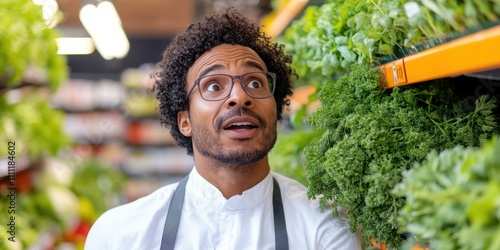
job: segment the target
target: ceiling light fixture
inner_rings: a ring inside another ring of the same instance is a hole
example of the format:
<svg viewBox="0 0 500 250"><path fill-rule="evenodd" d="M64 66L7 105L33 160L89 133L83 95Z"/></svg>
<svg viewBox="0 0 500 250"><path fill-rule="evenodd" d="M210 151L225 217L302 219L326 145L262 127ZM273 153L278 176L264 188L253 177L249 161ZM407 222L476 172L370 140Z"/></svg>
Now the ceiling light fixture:
<svg viewBox="0 0 500 250"><path fill-rule="evenodd" d="M87 4L82 7L79 14L80 20L94 42L96 48L104 59L109 60L114 59L112 58L120 59L124 58L127 54L130 48L130 44L122 27L122 23L114 6L110 1L102 1L96 5L92 4Z"/></svg>
<svg viewBox="0 0 500 250"><path fill-rule="evenodd" d="M58 47L58 54L67 55L84 55L94 53L95 49L94 43L90 37L61 37L56 39Z"/></svg>

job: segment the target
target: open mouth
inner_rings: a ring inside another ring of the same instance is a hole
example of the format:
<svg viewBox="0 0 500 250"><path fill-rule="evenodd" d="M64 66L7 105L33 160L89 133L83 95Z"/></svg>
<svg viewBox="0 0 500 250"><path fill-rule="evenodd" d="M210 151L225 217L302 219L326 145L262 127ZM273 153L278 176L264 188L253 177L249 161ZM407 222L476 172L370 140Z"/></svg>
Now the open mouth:
<svg viewBox="0 0 500 250"><path fill-rule="evenodd" d="M252 129L259 127L250 122L235 122L230 124L229 125L229 126L224 127L224 130L235 130Z"/></svg>

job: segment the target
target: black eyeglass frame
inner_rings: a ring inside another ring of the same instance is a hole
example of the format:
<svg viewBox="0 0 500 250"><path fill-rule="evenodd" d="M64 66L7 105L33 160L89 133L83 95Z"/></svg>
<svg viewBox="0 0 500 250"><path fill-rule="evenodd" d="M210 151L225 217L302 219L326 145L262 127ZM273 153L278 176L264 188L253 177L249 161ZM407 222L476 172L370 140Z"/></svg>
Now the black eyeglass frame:
<svg viewBox="0 0 500 250"><path fill-rule="evenodd" d="M223 100L229 97L231 93L234 86L234 79L238 79L241 86L244 91L248 96L253 98L256 99L264 99L273 96L276 86L276 74L272 72L250 72L240 75L218 74L205 75L195 80L193 85L186 96L186 101L189 101L189 97L194 90L196 86L198 86L199 92L202 99L206 101L218 101ZM230 89L227 95L223 97L218 99L212 100L205 99L201 93L201 88L199 84L200 84L201 79L211 76L227 76L231 78L231 84ZM249 94L246 89L243 85L243 81L242 80L244 76L251 74L255 74L256 73L263 73L268 75L271 76L272 80L273 80L272 84L273 88L272 87L270 95L263 97L255 97Z"/></svg>

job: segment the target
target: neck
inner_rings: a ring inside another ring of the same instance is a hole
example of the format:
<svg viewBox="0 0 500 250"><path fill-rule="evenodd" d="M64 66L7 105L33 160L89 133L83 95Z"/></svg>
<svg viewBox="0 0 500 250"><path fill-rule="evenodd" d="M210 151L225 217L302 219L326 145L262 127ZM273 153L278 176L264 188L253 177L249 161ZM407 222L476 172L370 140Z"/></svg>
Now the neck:
<svg viewBox="0 0 500 250"><path fill-rule="evenodd" d="M226 199L228 199L236 195L240 195L245 191L256 185L264 179L268 174L270 170L267 157L267 156L259 161L250 165L229 165L218 162L210 162L205 158L198 162L199 157L195 157L195 166L198 173L220 191Z"/></svg>

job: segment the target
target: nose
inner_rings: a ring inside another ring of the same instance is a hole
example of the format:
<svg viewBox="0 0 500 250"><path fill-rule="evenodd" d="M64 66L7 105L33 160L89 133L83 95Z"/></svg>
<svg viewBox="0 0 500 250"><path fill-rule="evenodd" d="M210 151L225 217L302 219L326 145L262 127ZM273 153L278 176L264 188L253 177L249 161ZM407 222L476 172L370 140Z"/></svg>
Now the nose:
<svg viewBox="0 0 500 250"><path fill-rule="evenodd" d="M241 79L236 78L236 79L232 80L234 81L233 87L230 94L228 100L227 98L226 102L229 107L239 106L240 107L247 107L247 108L253 105L253 98L248 95L245 91L242 85Z"/></svg>

